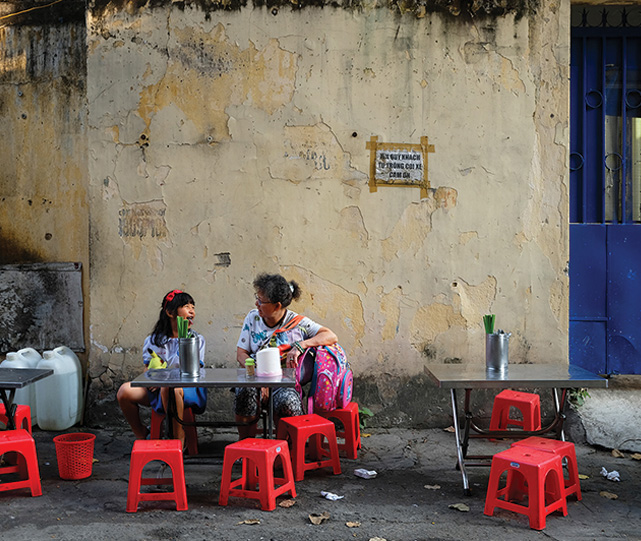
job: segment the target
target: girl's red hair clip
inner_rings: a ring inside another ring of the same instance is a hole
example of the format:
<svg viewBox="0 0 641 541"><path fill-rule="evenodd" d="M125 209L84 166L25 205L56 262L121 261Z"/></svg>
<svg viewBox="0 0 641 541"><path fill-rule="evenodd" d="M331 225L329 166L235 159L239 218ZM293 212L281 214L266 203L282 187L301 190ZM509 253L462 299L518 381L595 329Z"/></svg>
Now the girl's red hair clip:
<svg viewBox="0 0 641 541"><path fill-rule="evenodd" d="M165 301L164 303L165 305L173 300L176 294L178 294L182 293L182 291L177 289L168 293L165 297Z"/></svg>

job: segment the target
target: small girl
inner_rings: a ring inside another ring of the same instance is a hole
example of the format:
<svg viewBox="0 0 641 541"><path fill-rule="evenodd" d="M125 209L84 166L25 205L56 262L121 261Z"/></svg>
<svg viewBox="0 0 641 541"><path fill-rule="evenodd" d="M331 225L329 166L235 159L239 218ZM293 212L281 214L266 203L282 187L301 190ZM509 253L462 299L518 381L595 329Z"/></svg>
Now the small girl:
<svg viewBox="0 0 641 541"><path fill-rule="evenodd" d="M187 319L190 330L195 316L195 303L190 294L177 290L173 290L165 295L157 322L151 334L145 338L143 349L143 362L147 371L153 353L167 363L167 369L179 368L177 316ZM117 399L124 415L131 427L137 439L147 439L150 430L140 421L139 405L151 406L154 411L165 414L170 388L152 389L131 386L130 382L126 382L119 388ZM184 407L190 407L196 415L205 411L207 394L205 388L190 388L174 388L178 418L183 419ZM185 436L183 426L174 420L174 436L184 444ZM201 366L205 348L205 338L191 330L193 336L199 336Z"/></svg>

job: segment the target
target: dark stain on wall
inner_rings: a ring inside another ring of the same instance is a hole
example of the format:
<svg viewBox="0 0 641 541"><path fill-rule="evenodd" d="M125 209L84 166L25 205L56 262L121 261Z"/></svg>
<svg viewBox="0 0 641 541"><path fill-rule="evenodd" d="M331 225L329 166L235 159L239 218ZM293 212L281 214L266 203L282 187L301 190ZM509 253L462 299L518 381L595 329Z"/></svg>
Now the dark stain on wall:
<svg viewBox="0 0 641 541"><path fill-rule="evenodd" d="M389 9L403 15L422 17L427 13L438 12L465 19L484 17L499 17L513 12L518 18L536 13L541 0L389 0L380 4L380 9ZM183 9L187 6L195 6L203 10L208 20L210 13L218 11L237 11L249 4L246 0L185 0L181 2L172 2L172 0L94 0L89 2L89 9L94 17L100 18L108 14L123 11L132 14L155 8L173 6ZM252 0L253 7L268 7L274 16L278 16L281 9L296 11L311 7L320 8L328 7L349 10L361 10L364 4L363 0Z"/></svg>
<svg viewBox="0 0 641 541"><path fill-rule="evenodd" d="M28 88L41 83L46 85L41 91L64 96L67 103L72 103L72 95L84 94L86 82L86 34L84 20L62 25L58 24L44 23L39 27L34 25L15 25L14 37L0 53L0 61L9 68L0 70L0 83L25 85L16 89L18 99L28 98ZM14 65L19 67L8 69Z"/></svg>
<svg viewBox="0 0 641 541"><path fill-rule="evenodd" d="M0 264L8 264L29 263L44 262L42 256L35 251L19 243L16 239L8 238L5 236L0 227ZM6 206L6 203L0 203L2 204Z"/></svg>
<svg viewBox="0 0 641 541"><path fill-rule="evenodd" d="M215 264L215 266L229 267L231 264L231 254L228 252L222 252L220 253L214 254L217 260Z"/></svg>
<svg viewBox="0 0 641 541"><path fill-rule="evenodd" d="M85 4L84 0L65 0L55 3L50 0L18 0L16 1L7 1L3 2L3 10L2 15L6 18L0 19L0 27L7 26L32 26L36 25L49 26L53 26L65 24L71 22L85 22Z"/></svg>

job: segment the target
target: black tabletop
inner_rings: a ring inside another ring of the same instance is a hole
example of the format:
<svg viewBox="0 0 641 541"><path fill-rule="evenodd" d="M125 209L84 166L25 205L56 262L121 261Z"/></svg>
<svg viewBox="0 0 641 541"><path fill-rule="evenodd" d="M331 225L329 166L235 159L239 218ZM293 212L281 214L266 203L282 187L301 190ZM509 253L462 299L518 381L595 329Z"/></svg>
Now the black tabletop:
<svg viewBox="0 0 641 541"><path fill-rule="evenodd" d="M21 388L36 381L54 374L53 369L21 368L4 368L0 367L0 388L7 389L16 389Z"/></svg>

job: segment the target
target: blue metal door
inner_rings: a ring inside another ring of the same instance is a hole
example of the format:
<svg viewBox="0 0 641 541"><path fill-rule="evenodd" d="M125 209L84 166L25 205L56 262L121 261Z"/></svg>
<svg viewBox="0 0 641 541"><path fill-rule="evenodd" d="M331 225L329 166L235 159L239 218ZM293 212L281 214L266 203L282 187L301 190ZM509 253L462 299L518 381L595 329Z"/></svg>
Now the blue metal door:
<svg viewBox="0 0 641 541"><path fill-rule="evenodd" d="M600 373L641 373L641 49L641 7L594 6L572 8L571 79L570 238L570 363Z"/></svg>

